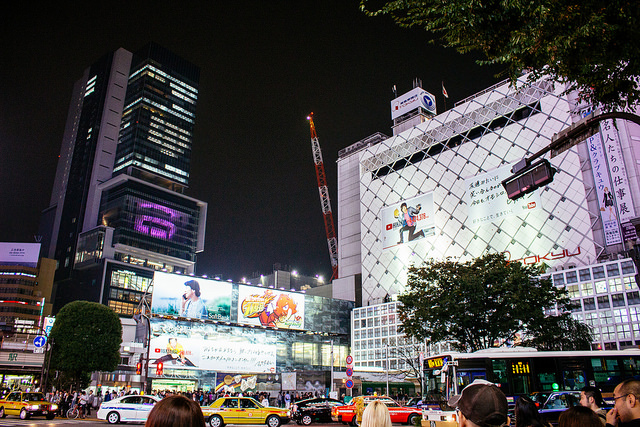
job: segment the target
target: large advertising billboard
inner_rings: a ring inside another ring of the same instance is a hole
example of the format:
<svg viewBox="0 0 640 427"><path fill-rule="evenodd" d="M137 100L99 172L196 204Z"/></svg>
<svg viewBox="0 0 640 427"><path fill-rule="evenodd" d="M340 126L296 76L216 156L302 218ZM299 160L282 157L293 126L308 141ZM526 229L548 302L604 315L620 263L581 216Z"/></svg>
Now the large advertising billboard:
<svg viewBox="0 0 640 427"><path fill-rule="evenodd" d="M230 317L232 290L233 285L227 282L159 272L155 272L154 276L151 312L154 315L164 315L198 319L229 321Z"/></svg>
<svg viewBox="0 0 640 427"><path fill-rule="evenodd" d="M289 329L304 329L304 294L274 290L240 285L238 289L238 323L260 326L275 327Z"/></svg>
<svg viewBox="0 0 640 427"><path fill-rule="evenodd" d="M218 325L205 323L197 323L165 319L152 319L152 336L150 344L150 364L155 367L159 362L163 363L164 370L171 369L196 369L238 373L273 373L276 369L276 337L268 337L266 333L234 334L227 331L218 332Z"/></svg>
<svg viewBox="0 0 640 427"><path fill-rule="evenodd" d="M508 198L505 190L501 183L512 174L511 171L512 165L506 165L485 173L472 176L465 179L465 201L468 207L468 214L466 222L467 227L474 228L487 223L500 221L510 216L523 215L541 208L540 191L534 191L515 201Z"/></svg>
<svg viewBox="0 0 640 427"><path fill-rule="evenodd" d="M22 265L30 267L37 267L40 251L41 243L24 243L0 242L0 265Z"/></svg>
<svg viewBox="0 0 640 427"><path fill-rule="evenodd" d="M396 246L410 243L416 240L435 235L435 229L433 205L433 193L429 192L394 204L381 210L382 236L383 250Z"/></svg>

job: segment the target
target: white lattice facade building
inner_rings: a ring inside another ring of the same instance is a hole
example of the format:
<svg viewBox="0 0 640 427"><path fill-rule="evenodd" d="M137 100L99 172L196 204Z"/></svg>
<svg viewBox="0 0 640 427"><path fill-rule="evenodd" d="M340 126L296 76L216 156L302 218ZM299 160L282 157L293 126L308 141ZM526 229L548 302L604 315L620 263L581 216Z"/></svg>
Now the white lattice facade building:
<svg viewBox="0 0 640 427"><path fill-rule="evenodd" d="M615 126L602 122L600 134L552 158L545 156L558 171L549 185L515 202L509 202L499 183L510 174L514 164L548 146L553 136L582 118L591 108L576 104L574 96L564 94L566 86L543 81L527 84L523 80L516 89L504 81L458 104L454 108L389 138L378 134L376 138L362 141L341 151L338 160L338 233L340 277L345 282L349 277L361 275L363 307L391 301L405 288L408 266L421 264L428 259L471 259L487 253L505 253L510 259L530 263L545 262L557 286L570 286L569 293L582 304L575 316L597 326L597 346L610 347L640 344L637 316L631 317L629 310L638 299L627 295L638 290L634 279L635 265L626 252L636 245L635 225L640 209L640 186L638 180L640 160L640 126L618 119ZM606 286L606 292L598 293L593 279L594 294L582 294L581 287L587 280L568 284L566 272L594 269L603 262L617 263L620 275L611 279L627 280L620 290ZM627 317L613 315L613 296L622 293ZM602 203L602 195L608 186L616 197L613 208ZM620 339L610 333L609 325L615 330L618 320L625 325ZM603 302L585 310L584 299L593 298ZM591 312L598 318L601 310L608 323L595 325ZM414 229L402 221L413 209ZM615 158L608 144L610 138L615 139ZM605 168L608 181L603 184L600 166ZM604 295L611 301L608 310L604 303ZM370 352L359 343L359 350ZM594 150L597 145L601 147L598 155ZM599 174L593 173L595 163Z"/></svg>

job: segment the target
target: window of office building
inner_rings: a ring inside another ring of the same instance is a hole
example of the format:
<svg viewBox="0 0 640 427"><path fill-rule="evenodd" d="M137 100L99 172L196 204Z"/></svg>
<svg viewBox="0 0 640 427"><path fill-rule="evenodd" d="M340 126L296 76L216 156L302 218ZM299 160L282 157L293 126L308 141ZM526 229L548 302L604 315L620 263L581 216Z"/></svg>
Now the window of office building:
<svg viewBox="0 0 640 427"><path fill-rule="evenodd" d="M583 296L589 296L594 294L593 285L594 284L590 282L586 282L581 284L581 291Z"/></svg>

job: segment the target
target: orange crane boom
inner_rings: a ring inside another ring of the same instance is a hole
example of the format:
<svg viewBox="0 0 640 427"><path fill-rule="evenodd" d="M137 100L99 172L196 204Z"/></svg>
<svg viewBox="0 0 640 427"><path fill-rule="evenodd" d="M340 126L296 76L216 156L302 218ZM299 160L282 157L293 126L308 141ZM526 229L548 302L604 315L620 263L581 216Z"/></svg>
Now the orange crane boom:
<svg viewBox="0 0 640 427"><path fill-rule="evenodd" d="M337 241L330 201L325 172L320 145L316 132L313 120L313 112L307 118L310 122L311 142L320 198L326 233L332 268L332 275L331 280L338 278L338 254Z"/></svg>

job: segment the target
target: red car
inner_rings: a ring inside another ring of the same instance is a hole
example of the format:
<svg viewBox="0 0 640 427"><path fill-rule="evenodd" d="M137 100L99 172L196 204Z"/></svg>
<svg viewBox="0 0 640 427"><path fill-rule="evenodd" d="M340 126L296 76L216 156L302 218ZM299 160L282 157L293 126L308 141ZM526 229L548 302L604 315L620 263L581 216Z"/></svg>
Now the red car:
<svg viewBox="0 0 640 427"><path fill-rule="evenodd" d="M419 408L404 407L400 405L392 399L386 396L360 396L353 398L349 405L336 406L331 409L331 417L333 421L356 426L360 424L361 420L362 412L369 402L376 400L382 401L388 407L392 423L402 423L414 425L415 421L421 414Z"/></svg>

